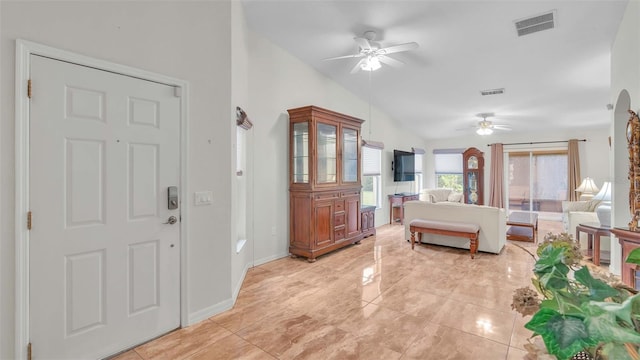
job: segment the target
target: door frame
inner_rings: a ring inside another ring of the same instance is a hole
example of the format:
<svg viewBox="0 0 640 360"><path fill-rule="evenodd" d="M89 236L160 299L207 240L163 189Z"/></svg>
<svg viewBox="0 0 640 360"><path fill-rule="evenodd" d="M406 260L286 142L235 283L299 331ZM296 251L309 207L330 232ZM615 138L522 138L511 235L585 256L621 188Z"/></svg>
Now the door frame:
<svg viewBox="0 0 640 360"><path fill-rule="evenodd" d="M188 110L189 82L148 71L98 59L37 43L19 39L16 42L15 87L15 259L15 345L14 354L16 359L27 359L27 347L30 340L29 285L29 231L27 227L27 213L29 209L29 165L29 154L30 142L29 133L30 105L27 93L31 66L30 55L38 55L75 64L171 86L176 89L176 96L180 97L180 183L181 208L180 247L180 318L181 326L188 324L187 258L188 232L188 187L187 176L189 167L188 158Z"/></svg>

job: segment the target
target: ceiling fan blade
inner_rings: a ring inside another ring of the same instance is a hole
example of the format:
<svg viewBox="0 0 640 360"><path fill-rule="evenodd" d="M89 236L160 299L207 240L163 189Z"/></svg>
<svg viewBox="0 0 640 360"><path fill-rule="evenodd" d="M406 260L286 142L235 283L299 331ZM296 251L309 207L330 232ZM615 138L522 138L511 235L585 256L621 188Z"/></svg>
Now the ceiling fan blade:
<svg viewBox="0 0 640 360"><path fill-rule="evenodd" d="M419 45L415 42L409 42L411 43L406 43L383 48L376 50L377 55L378 54L388 54L406 51L411 50L418 48Z"/></svg>
<svg viewBox="0 0 640 360"><path fill-rule="evenodd" d="M371 46L368 40L364 38L356 37L354 39L355 41L361 49L369 51L372 50Z"/></svg>
<svg viewBox="0 0 640 360"><path fill-rule="evenodd" d="M511 131L512 129L512 128L506 125L492 125L492 128L495 129L500 130Z"/></svg>
<svg viewBox="0 0 640 360"><path fill-rule="evenodd" d="M353 58L357 58L362 57L365 55L360 53L358 54L349 55L334 57L322 59L323 61L332 60L342 59Z"/></svg>
<svg viewBox="0 0 640 360"><path fill-rule="evenodd" d="M398 60L392 58L385 55L378 55L377 57L380 62L391 66L394 67L401 67L405 64L404 63Z"/></svg>
<svg viewBox="0 0 640 360"><path fill-rule="evenodd" d="M351 74L355 74L356 73L360 70L362 65L367 60L365 59L361 59L352 69L350 72Z"/></svg>

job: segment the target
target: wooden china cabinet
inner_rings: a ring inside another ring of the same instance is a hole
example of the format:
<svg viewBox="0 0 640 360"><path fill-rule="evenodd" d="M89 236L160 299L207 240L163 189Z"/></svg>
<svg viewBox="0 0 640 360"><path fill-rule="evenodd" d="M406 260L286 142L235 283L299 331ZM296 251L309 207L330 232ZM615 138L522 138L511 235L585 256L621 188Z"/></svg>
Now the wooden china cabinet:
<svg viewBox="0 0 640 360"><path fill-rule="evenodd" d="M360 160L360 131L363 120L314 106L289 109L289 160L290 240L289 252L294 256L306 256L309 262L314 262L317 256L360 241L363 237L361 229L360 204L361 179Z"/></svg>
<svg viewBox="0 0 640 360"><path fill-rule="evenodd" d="M472 147L463 152L463 183L464 203L469 204L483 205L484 203L483 185L484 169L484 161L483 152L476 148Z"/></svg>

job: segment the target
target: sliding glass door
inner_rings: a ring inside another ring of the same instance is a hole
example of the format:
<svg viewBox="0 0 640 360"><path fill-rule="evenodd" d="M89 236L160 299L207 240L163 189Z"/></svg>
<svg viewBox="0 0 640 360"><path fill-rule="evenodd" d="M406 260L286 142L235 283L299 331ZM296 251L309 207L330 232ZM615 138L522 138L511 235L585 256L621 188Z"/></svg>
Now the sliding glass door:
<svg viewBox="0 0 640 360"><path fill-rule="evenodd" d="M561 202L567 199L567 178L568 174L567 151L563 150L549 151L538 151L520 151L507 153L508 163L508 204L510 211L534 211L540 213L562 213Z"/></svg>

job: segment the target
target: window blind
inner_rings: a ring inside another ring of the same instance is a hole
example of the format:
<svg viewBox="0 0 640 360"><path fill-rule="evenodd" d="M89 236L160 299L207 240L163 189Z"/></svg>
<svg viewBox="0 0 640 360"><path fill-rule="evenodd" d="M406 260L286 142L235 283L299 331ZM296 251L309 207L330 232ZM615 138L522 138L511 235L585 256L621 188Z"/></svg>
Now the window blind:
<svg viewBox="0 0 640 360"><path fill-rule="evenodd" d="M463 166L462 153L435 153L434 156L434 166L436 174L442 174L463 173Z"/></svg>
<svg viewBox="0 0 640 360"><path fill-rule="evenodd" d="M362 147L362 171L363 175L381 175L381 150L376 148Z"/></svg>

